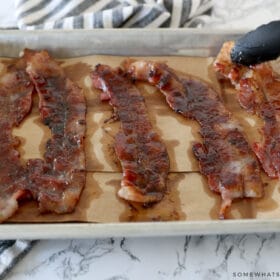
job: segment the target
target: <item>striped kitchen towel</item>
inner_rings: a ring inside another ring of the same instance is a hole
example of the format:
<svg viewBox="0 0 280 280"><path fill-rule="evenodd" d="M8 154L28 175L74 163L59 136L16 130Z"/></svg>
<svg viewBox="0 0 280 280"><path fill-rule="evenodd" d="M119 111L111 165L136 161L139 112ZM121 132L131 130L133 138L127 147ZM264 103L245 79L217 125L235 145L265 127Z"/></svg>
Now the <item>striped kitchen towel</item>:
<svg viewBox="0 0 280 280"><path fill-rule="evenodd" d="M4 278L7 274L20 259L25 256L25 255L33 246L36 241L16 240L3 240L5 241L0 241L0 279L4 279Z"/></svg>
<svg viewBox="0 0 280 280"><path fill-rule="evenodd" d="M37 29L77 29L82 28L86 29L99 28L147 28L170 27L176 28L181 27L192 27L203 26L208 16L205 13L209 12L212 6L212 0L15 0L17 21L19 29L26 29L30 30Z"/></svg>

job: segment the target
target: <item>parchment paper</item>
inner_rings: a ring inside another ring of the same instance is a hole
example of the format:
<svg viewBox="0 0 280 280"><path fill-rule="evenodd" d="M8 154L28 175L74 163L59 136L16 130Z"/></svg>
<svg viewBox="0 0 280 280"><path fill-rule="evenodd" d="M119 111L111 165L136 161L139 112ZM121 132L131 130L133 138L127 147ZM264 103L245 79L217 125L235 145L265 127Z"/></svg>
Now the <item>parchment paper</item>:
<svg viewBox="0 0 280 280"><path fill-rule="evenodd" d="M102 223L123 221L194 220L209 220L218 218L218 211L220 204L220 196L213 193L208 189L206 179L198 173L198 166L191 150L193 141L200 141L199 126L195 121L188 120L175 113L168 107L162 94L153 87L143 83L138 83L137 85L145 98L151 122L156 130L161 136L167 148L171 163L171 168L168 183L168 193L162 201L150 208L146 208L126 202L118 198L116 194L120 186L121 170L113 149L114 135L119 130L119 122L109 123L104 124L104 120L110 118L113 109L106 103L102 103L99 99L100 91L92 89L89 73L97 63L107 64L114 67L119 66L125 57L102 56L91 56L79 58L63 60L62 64L68 76L83 88L87 101L87 129L86 142L87 178L86 185L76 209L73 213L64 215L45 214L41 215L38 211L36 202L23 202L18 211L8 222L97 222ZM219 93L225 101L226 105L242 125L245 134L250 143L254 142L260 138L258 130L261 126L260 120L241 109L234 96L234 91L229 84L219 84L211 67L214 58L184 57L146 57L140 59L151 59L167 62L172 68L198 77L210 83ZM233 203L230 218L280 218L280 210L277 202L280 201L279 184L276 180L270 180L263 174L264 181L268 183L265 197L261 199L249 199L237 200ZM45 143L50 136L50 130L40 122L37 105L37 98L35 97L32 113L27 117L19 128L14 129L14 134L22 139L22 144L19 149L23 162L30 158L42 157Z"/></svg>

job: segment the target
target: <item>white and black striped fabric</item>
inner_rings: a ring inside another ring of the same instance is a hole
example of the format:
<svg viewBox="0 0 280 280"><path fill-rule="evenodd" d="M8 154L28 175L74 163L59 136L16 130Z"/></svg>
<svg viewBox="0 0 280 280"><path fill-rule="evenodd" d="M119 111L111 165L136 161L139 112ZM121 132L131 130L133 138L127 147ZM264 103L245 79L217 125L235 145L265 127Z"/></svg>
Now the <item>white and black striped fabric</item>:
<svg viewBox="0 0 280 280"><path fill-rule="evenodd" d="M5 241L0 241L0 279L4 279L4 278L7 274L20 259L24 257L27 252L32 248L36 241L16 240L3 240Z"/></svg>
<svg viewBox="0 0 280 280"><path fill-rule="evenodd" d="M147 28L170 27L176 28L181 27L192 27L203 26L206 17L205 13L211 9L212 5L212 0L15 0L16 14L19 28L31 30L36 29L81 29L104 28Z"/></svg>

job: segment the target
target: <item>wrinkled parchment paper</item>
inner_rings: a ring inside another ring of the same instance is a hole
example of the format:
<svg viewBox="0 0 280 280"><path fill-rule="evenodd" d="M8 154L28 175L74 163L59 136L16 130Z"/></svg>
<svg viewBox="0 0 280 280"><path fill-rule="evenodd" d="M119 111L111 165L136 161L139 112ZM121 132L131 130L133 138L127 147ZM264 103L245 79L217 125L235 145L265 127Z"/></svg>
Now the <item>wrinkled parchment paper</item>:
<svg viewBox="0 0 280 280"><path fill-rule="evenodd" d="M87 178L86 185L75 211L70 214L61 215L47 214L41 215L38 211L36 202L22 202L18 211L8 222L97 222L101 223L131 221L205 220L218 219L217 215L220 204L220 196L213 193L208 189L206 179L198 173L198 165L192 153L191 147L193 142L200 141L199 126L195 121L188 120L175 113L168 107L162 94L155 88L143 83L136 83L145 98L150 119L155 129L161 136L167 148L171 163L171 167L168 182L168 193L162 201L150 208L145 208L138 205L126 202L117 197L117 191L120 187L121 169L113 149L113 138L119 127L119 122L109 123L104 123L112 114L112 109L108 103L102 103L99 99L100 91L92 88L89 73L97 63L107 64L114 67L119 66L125 57L101 56L91 56L78 58L63 60L62 65L69 77L83 88L87 101L87 127L86 142ZM217 90L224 100L227 106L242 125L245 134L250 143L261 138L258 131L261 126L260 120L241 109L234 96L234 90L227 84L220 85L211 67L214 58L184 57L160 57L150 58L146 57L142 59L152 59L166 62L171 67L181 72L187 73L200 78L208 82ZM270 180L263 174L264 181L268 183L266 187L265 197L261 199L251 199L237 200L233 203L230 218L280 218L280 208L277 203L280 201L279 184L276 180ZM14 135L20 137L22 144L19 149L23 161L30 158L43 157L45 143L50 136L50 130L40 122L36 97L35 98L32 113L25 120L19 128L14 129Z"/></svg>

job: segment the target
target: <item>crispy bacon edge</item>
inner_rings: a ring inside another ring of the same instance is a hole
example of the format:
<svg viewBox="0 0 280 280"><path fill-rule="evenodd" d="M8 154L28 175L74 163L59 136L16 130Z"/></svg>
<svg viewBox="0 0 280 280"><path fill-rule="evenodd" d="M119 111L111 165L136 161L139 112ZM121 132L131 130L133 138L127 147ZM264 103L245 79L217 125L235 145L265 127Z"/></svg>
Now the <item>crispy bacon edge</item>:
<svg viewBox="0 0 280 280"><path fill-rule="evenodd" d="M44 160L38 159L32 159L28 161L28 167L30 171L30 177L31 183L30 190L39 202L39 208L40 212L69 213L74 210L85 184L86 177L85 168L85 160L84 143L86 119L86 103L83 91L66 76L63 70L58 63L49 55L47 51L33 51L25 49L24 56L27 62L27 66L26 70L35 86L37 92L39 96L39 109L42 121L46 125L51 129L52 136L47 142L44 156Z"/></svg>
<svg viewBox="0 0 280 280"><path fill-rule="evenodd" d="M153 128L149 120L144 100L138 89L127 79L120 74L118 70L114 70L105 65L97 65L91 75L94 87L102 90L101 99L104 101L109 100L110 104L114 109L114 113L118 116L122 127L115 137L115 150L123 169L123 177L121 183L121 187L117 194L121 197L126 200L145 204L160 201L163 197L166 190L166 184L169 168L169 159L166 148Z"/></svg>
<svg viewBox="0 0 280 280"><path fill-rule="evenodd" d="M224 106L219 97L218 93L209 87L209 85L195 78L185 75L181 77L165 64L151 61L135 61L127 59L123 64L125 71L135 80L145 81L157 87L164 95L168 104L174 111L183 115L184 117L194 119L200 123L201 127L201 134L204 141L203 145L199 143L194 144L193 148L194 154L199 161L201 173L205 175L208 179L208 183L211 190L220 193L222 198L222 203L219 215L221 219L225 218L227 210L230 206L233 199L247 197L262 197L264 190L260 175L260 169L257 160L243 135L239 126L232 118L231 114ZM237 158L232 162L232 153ZM208 111L205 115L204 110ZM193 108L197 106L197 110Z"/></svg>
<svg viewBox="0 0 280 280"><path fill-rule="evenodd" d="M13 215L18 210L18 200L25 198L30 196L28 189L28 171L20 159L20 155L16 148L20 145L20 139L12 135L13 128L20 125L21 123L31 110L32 102L32 96L33 86L25 70L26 66L26 61L22 58L5 67L0 78L0 161L0 222L3 222Z"/></svg>
<svg viewBox="0 0 280 280"><path fill-rule="evenodd" d="M234 41L230 41L224 43L213 65L214 69L219 75L220 78L227 79L230 81L237 91L237 98L242 108L252 114L255 114L263 120L264 124L261 131L262 135L262 142L260 143L255 142L253 145L253 149L261 163L264 170L270 178L279 178L280 174L280 160L279 156L280 152L280 115L279 111L280 89L280 84L279 77L273 70L269 63L262 63L258 65L248 67L236 64L231 61L230 53L234 45Z"/></svg>

